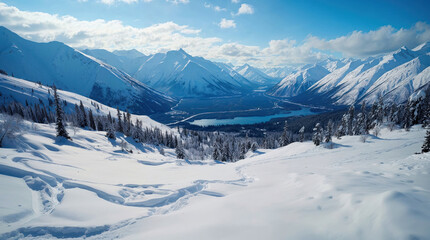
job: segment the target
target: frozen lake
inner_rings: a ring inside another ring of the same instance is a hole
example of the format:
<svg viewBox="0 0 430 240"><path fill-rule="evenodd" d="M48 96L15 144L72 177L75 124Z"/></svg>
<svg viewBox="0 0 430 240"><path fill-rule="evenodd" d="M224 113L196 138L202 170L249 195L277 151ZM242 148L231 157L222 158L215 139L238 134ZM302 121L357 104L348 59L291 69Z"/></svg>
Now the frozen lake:
<svg viewBox="0 0 430 240"><path fill-rule="evenodd" d="M267 122L271 120L271 119L278 118L296 116L303 116L308 115L317 114L316 112L312 112L309 108L302 108L301 110L291 111L287 113L283 113L271 115L263 116L236 117L231 119L201 119L190 122L190 124L201 126L209 126L232 125L239 124L241 125L254 124L258 123Z"/></svg>

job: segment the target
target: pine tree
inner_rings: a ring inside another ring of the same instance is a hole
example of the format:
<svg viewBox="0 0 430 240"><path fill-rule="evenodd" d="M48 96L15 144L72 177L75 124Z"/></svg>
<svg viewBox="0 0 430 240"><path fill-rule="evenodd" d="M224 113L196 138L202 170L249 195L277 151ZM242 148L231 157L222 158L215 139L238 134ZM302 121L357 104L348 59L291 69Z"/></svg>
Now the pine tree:
<svg viewBox="0 0 430 240"><path fill-rule="evenodd" d="M279 143L281 146L285 146L289 144L290 142L290 140L288 134L288 125L287 121L285 121L284 126L283 132L279 140Z"/></svg>
<svg viewBox="0 0 430 240"><path fill-rule="evenodd" d="M56 86L54 84L53 88L54 92L54 97L56 109L56 123L57 137L63 137L67 139L71 139L70 138L63 122L64 113L60 104L60 100L58 95L57 92Z"/></svg>
<svg viewBox="0 0 430 240"><path fill-rule="evenodd" d="M377 123L380 124L383 122L384 113L384 109L383 98L381 97L379 97L377 107Z"/></svg>
<svg viewBox="0 0 430 240"><path fill-rule="evenodd" d="M303 125L302 127L299 131L299 136L300 134L299 139L299 141L302 142L304 141L304 136L305 128Z"/></svg>
<svg viewBox="0 0 430 240"><path fill-rule="evenodd" d="M88 124L86 112L85 107L83 105L82 101L80 101L80 105L79 107L81 115L81 124L80 122L81 127L85 127L89 125Z"/></svg>
<svg viewBox="0 0 430 240"><path fill-rule="evenodd" d="M330 119L327 125L327 129L325 133L325 142L328 143L332 141L332 137L333 133L334 125L333 121Z"/></svg>
<svg viewBox="0 0 430 240"><path fill-rule="evenodd" d="M348 127L348 132L347 130L348 135L352 136L353 134L353 129L354 117L354 113L355 109L353 105L351 106L350 107L348 113L348 117L347 121Z"/></svg>
<svg viewBox="0 0 430 240"><path fill-rule="evenodd" d="M97 121L97 130L100 131L104 131L104 127L101 118L100 120L100 116Z"/></svg>
<svg viewBox="0 0 430 240"><path fill-rule="evenodd" d="M122 133L124 132L122 119L121 118L121 114L119 109L117 107L117 119L118 117L117 131Z"/></svg>
<svg viewBox="0 0 430 240"><path fill-rule="evenodd" d="M254 152L258 150L258 146L257 142L253 142L251 146L251 150Z"/></svg>
<svg viewBox="0 0 430 240"><path fill-rule="evenodd" d="M185 159L185 152L181 143L180 143L176 146L175 153L176 153L176 157L179 159Z"/></svg>
<svg viewBox="0 0 430 240"><path fill-rule="evenodd" d="M424 143L422 147L422 153L425 153L430 151L430 130L427 130L425 139Z"/></svg>
<svg viewBox="0 0 430 240"><path fill-rule="evenodd" d="M317 146L319 146L322 141L322 131L323 131L321 126L318 122L313 130L314 131L312 141L313 139L314 144Z"/></svg>
<svg viewBox="0 0 430 240"><path fill-rule="evenodd" d="M91 129L96 130L97 130L96 127L96 126L93 114L91 108L89 111L89 125Z"/></svg>
<svg viewBox="0 0 430 240"><path fill-rule="evenodd" d="M110 138L108 139L112 139L115 140L116 139L116 135L113 127L111 123L107 123L107 128L106 137Z"/></svg>

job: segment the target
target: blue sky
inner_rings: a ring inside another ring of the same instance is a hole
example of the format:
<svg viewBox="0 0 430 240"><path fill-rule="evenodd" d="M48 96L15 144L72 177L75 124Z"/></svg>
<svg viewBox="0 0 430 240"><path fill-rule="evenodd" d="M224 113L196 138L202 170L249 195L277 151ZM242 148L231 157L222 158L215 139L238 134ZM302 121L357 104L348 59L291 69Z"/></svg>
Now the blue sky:
<svg viewBox="0 0 430 240"><path fill-rule="evenodd" d="M3 4L0 8L0 24L5 26L23 36L36 41L45 41L58 40L77 48L105 48L109 50L135 48L147 54L174 49L181 47L192 54L199 55L215 60L228 61L238 64L246 62L267 65L281 65L309 63L331 55L338 57L365 57L392 51L404 45L411 47L430 40L430 1L418 0L414 1L384 0L341 1L337 0L272 0L105 0L3 0ZM100 18L105 22L100 24Z"/></svg>

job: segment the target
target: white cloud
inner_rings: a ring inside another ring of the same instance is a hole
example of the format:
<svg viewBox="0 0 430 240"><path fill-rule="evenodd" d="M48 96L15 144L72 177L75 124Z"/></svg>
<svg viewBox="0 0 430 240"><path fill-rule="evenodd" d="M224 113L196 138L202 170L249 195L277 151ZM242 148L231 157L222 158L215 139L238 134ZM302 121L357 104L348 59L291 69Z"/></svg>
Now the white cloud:
<svg viewBox="0 0 430 240"><path fill-rule="evenodd" d="M181 4L179 3L185 4L189 3L189 0L167 0L165 1L170 2L174 4Z"/></svg>
<svg viewBox="0 0 430 240"><path fill-rule="evenodd" d="M236 15L247 14L252 14L254 13L254 9L251 5L243 3L240 7L237 13L236 14Z"/></svg>
<svg viewBox="0 0 430 240"><path fill-rule="evenodd" d="M215 11L219 12L223 11L227 11L227 9L225 8L219 7L221 6L212 5L206 2L204 4L205 9L206 8L211 8Z"/></svg>
<svg viewBox="0 0 430 240"><path fill-rule="evenodd" d="M112 5L118 3L125 3L129 4L136 3L140 1L147 2L151 2L154 0L97 0L101 3L108 5ZM175 4L181 4L179 3L185 4L189 3L189 0L166 0L164 1L169 2ZM80 2L86 2L89 0L77 0Z"/></svg>
<svg viewBox="0 0 430 240"><path fill-rule="evenodd" d="M355 31L348 35L329 40L321 39L317 37L309 37L307 42L315 48L323 50L329 50L339 52L348 57L365 57L390 52L398 49L403 46L412 48L424 42L430 41L430 25L423 22L418 22L409 29L402 28L397 30L391 26L384 26L375 31L364 32L360 31Z"/></svg>
<svg viewBox="0 0 430 240"><path fill-rule="evenodd" d="M232 0L232 3L239 3L241 1L239 0Z"/></svg>
<svg viewBox="0 0 430 240"><path fill-rule="evenodd" d="M157 24L143 28L137 28L125 25L120 21L106 21L102 19L98 19L91 21L85 21L79 20L71 16L59 16L46 13L22 11L14 7L8 6L4 3L0 3L0 25L4 26L24 37L31 40L41 42L55 41L60 41L76 48L101 48L109 50L122 49L130 49L135 48L147 54L167 50L183 48L191 51L195 51L201 47L208 48L212 45L222 40L218 38L202 38L198 36L200 30L184 25L179 25L173 22L168 22Z"/></svg>
<svg viewBox="0 0 430 240"><path fill-rule="evenodd" d="M109 5L112 5L118 2L123 2L129 4L138 2L138 0L100 0L100 4L101 3ZM146 2L150 1L152 0L143 0ZM88 1L86 0L77 0L80 1Z"/></svg>
<svg viewBox="0 0 430 240"><path fill-rule="evenodd" d="M220 6L214 6L214 10L219 12L222 11L226 11L227 9L219 7Z"/></svg>
<svg viewBox="0 0 430 240"><path fill-rule="evenodd" d="M234 20L228 20L224 18L223 18L219 24L220 28L235 28L236 26L236 22L235 24Z"/></svg>

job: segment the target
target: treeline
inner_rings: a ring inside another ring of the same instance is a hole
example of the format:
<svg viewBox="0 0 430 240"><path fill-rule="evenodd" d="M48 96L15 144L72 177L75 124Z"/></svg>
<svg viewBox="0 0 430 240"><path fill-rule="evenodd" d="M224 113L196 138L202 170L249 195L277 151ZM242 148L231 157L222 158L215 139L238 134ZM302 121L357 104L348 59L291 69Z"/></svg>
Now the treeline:
<svg viewBox="0 0 430 240"><path fill-rule="evenodd" d="M288 145L293 142L313 141L315 145L332 142L333 137L341 138L346 135L361 135L364 142L371 128L377 136L380 128L384 122L392 130L396 125L408 130L412 125L422 123L424 127L430 125L430 103L429 92L418 96L404 104L384 104L382 97L369 107L364 101L359 110L354 106L350 106L346 113L333 115L338 117L328 120L324 125L317 122L311 133L304 125L296 132L290 131L287 121L284 122L283 130L279 132L264 132L264 137L248 137L248 133L235 133L196 131L178 127L177 131L163 131L157 127L151 128L147 127L138 119L132 119L131 114L127 111L116 110L116 114L112 116L110 112L106 115L98 111L95 115L92 110L85 108L82 102L74 107L74 112L64 113L62 109L67 105L67 101L61 101L57 96L55 87L53 87L54 93L54 101L48 100L49 104L55 104L56 111L52 111L40 101L32 105L26 102L25 105L15 102L0 106L0 112L12 115L18 115L27 120L39 123L56 123L58 136L70 138L65 128L67 123L72 127L98 131L106 131L106 137L110 139L116 139L117 134L121 133L139 143L145 143L160 146L160 153L164 153L163 147L174 148L177 158L194 160L199 159L211 159L221 161L236 161L244 158L248 152L255 151L259 148L272 149ZM92 103L98 110L99 106L95 103Z"/></svg>
<svg viewBox="0 0 430 240"><path fill-rule="evenodd" d="M120 133L127 137L133 138L136 142L157 145L163 154L164 152L163 148L174 148L178 158L195 160L196 159L212 159L222 161L236 161L244 158L246 153L250 150L256 151L258 147L256 139L238 137L234 134L215 132L194 131L178 128L177 134L173 131L163 131L156 127L144 127L142 121L137 118L133 120L129 112L117 110L113 117L110 111L107 115L99 111L101 106L94 102L91 103L97 111L96 115L91 108L86 108L81 101L74 105L74 111L66 113L62 110L69 104L58 97L56 87L52 86L53 98L51 100L51 92L49 89L48 102L46 106L42 100L34 104L30 104L26 101L24 105L15 101L0 106L0 112L10 115L15 115L21 118L32 122L49 124L56 123L57 135L72 140L66 128L67 125L73 129L80 128L96 131L106 131L106 137L110 139L116 139L116 136ZM126 151L132 152L126 147L120 146ZM56 108L52 111L52 107Z"/></svg>
<svg viewBox="0 0 430 240"><path fill-rule="evenodd" d="M67 125L73 128L83 128L88 130L101 131L106 131L107 138L116 139L117 133L123 133L126 137L131 137L137 142L158 145L162 145L171 148L175 148L178 143L178 137L171 132L166 131L164 132L160 129L156 127L152 128L144 127L142 121L138 119L132 120L131 115L128 111L122 113L118 108L115 118L110 113L106 115L101 113L94 114L92 110L85 108L82 102L78 105L74 105L75 112L64 113L62 109L67 105L67 101L62 101L56 97L56 90L54 87L54 100L51 100L53 105L55 104L55 111L51 111L50 107L43 104L43 100L38 103L21 105L21 103L14 101L0 106L0 112L10 115L16 115L26 120L38 123L42 123L49 124L53 123Z"/></svg>

